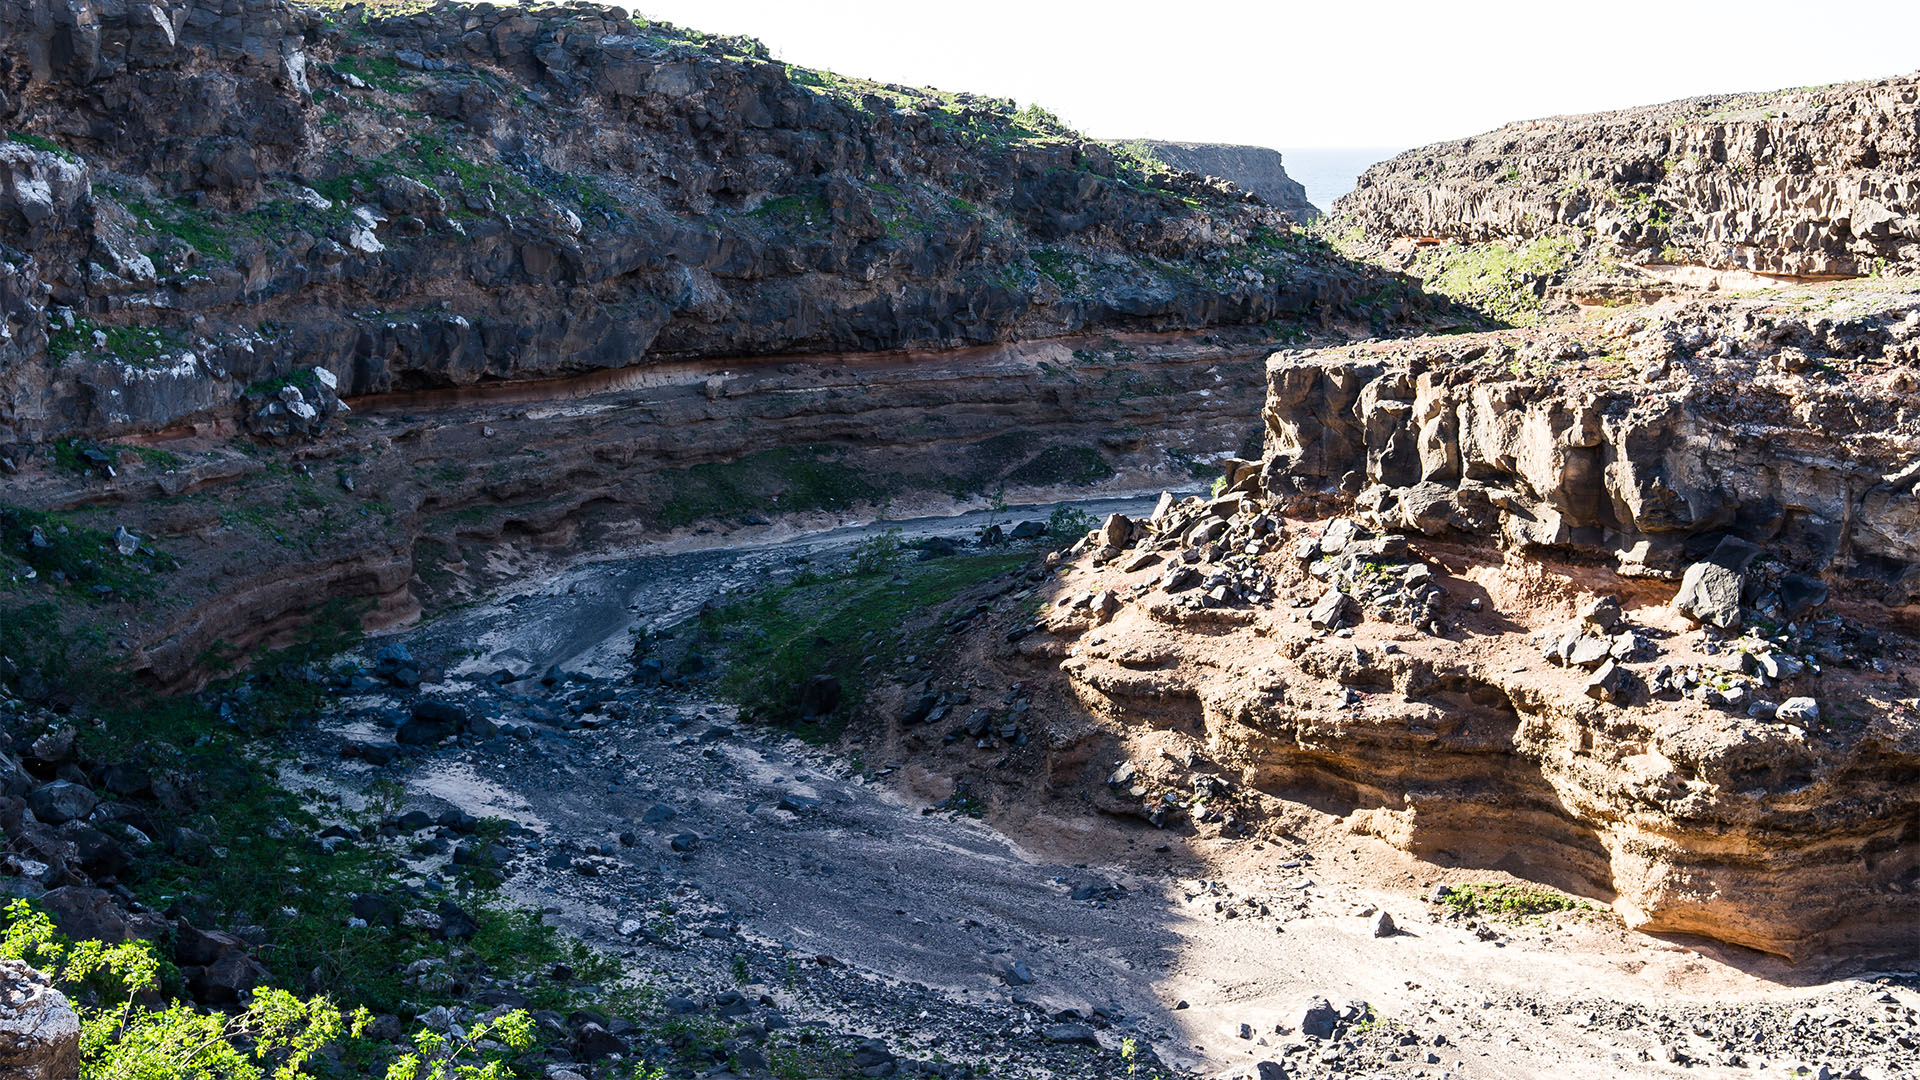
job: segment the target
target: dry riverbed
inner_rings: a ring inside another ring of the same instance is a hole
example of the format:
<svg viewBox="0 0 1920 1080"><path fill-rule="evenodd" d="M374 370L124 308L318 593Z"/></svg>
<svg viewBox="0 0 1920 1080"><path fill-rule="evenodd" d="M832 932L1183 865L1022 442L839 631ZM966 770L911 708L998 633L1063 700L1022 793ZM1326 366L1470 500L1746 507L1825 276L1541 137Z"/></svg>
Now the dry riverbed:
<svg viewBox="0 0 1920 1080"><path fill-rule="evenodd" d="M1825 976L1753 954L1629 933L1605 910L1565 910L1513 921L1463 915L1429 899L1439 872L1375 841L1300 827L1289 841L1198 839L1057 804L1031 806L990 823L968 816L950 781L910 760L862 760L857 739L831 749L740 721L698 687L635 686L625 660L631 627L681 621L727 591L773 578L872 534L856 528L809 540L593 563L374 645L405 644L434 680L420 690L487 717L490 732L391 755L381 752L408 715L401 696L373 686L343 701L322 737L354 744L353 756L302 778L356 802L382 776L404 786L404 808L511 820L500 846L507 891L572 933L618 956L667 1011L682 1011L733 1050L726 1065L746 1074L814 1030L877 1038L844 1058L850 1072L1078 1076L1245 1070L1252 1076L1914 1076L1920 979L1896 972ZM467 841L443 826L416 830L419 872L431 881ZM907 536L965 533L975 522L952 519L906 525Z"/></svg>

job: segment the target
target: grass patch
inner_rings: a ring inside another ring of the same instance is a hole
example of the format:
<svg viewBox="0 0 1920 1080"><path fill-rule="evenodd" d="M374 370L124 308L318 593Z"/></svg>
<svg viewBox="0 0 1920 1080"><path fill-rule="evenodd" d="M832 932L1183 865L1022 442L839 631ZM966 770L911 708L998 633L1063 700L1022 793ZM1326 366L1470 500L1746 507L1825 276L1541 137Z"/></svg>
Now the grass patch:
<svg viewBox="0 0 1920 1080"><path fill-rule="evenodd" d="M8 140L43 152L50 153L69 163L78 163L81 159L52 140L42 136L19 131L8 132Z"/></svg>
<svg viewBox="0 0 1920 1080"><path fill-rule="evenodd" d="M155 575L172 565L172 560L145 544L131 556L120 555L113 534L76 524L63 514L36 511L0 503L0 550L8 559L32 568L36 579L64 591L93 599L105 598L140 599L153 595Z"/></svg>
<svg viewBox="0 0 1920 1080"><path fill-rule="evenodd" d="M1497 242L1466 245L1445 244L1427 248L1416 257L1410 269L1428 288L1511 326L1535 325L1543 319L1544 284L1569 270L1578 244L1573 237L1540 237L1516 248Z"/></svg>
<svg viewBox="0 0 1920 1080"><path fill-rule="evenodd" d="M57 364L79 357L100 356L136 366L150 366L183 347L180 333L169 328L145 326L101 326L84 317L74 317L69 324L57 323L50 328L48 349Z"/></svg>
<svg viewBox="0 0 1920 1080"><path fill-rule="evenodd" d="M841 463L831 451L820 446L765 450L729 463L709 463L661 473L669 492L653 519L658 526L674 528L705 520L737 518L748 515L817 510L847 511L862 503L879 504L891 494L891 484L875 478L871 472Z"/></svg>
<svg viewBox="0 0 1920 1080"><path fill-rule="evenodd" d="M743 715L762 721L789 722L798 718L800 690L815 675L833 675L843 688L840 706L814 730L823 737L835 736L867 703L870 679L893 668L895 657L926 653L940 632L939 610L965 590L1030 563L1031 553L998 551L909 564L899 571L903 584L884 566L863 572L854 566L840 576L800 578L705 612L696 622L699 638L718 642L725 661L717 690L741 707Z"/></svg>
<svg viewBox="0 0 1920 1080"><path fill-rule="evenodd" d="M142 232L151 235L167 236L185 243L201 255L224 259L232 255L230 235L209 216L182 198L160 198L156 199L128 198L123 204L136 218Z"/></svg>
<svg viewBox="0 0 1920 1080"><path fill-rule="evenodd" d="M413 92L421 85L418 81L408 77L394 58L387 56L349 56L342 56L333 63L333 68L337 73L354 76L369 86L391 94L402 95Z"/></svg>

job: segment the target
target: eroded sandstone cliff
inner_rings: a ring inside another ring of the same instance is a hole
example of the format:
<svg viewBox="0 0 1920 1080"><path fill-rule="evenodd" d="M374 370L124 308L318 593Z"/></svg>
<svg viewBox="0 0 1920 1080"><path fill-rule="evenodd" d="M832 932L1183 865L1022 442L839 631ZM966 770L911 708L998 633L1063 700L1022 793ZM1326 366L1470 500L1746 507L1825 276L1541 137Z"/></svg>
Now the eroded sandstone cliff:
<svg viewBox="0 0 1920 1080"><path fill-rule="evenodd" d="M1913 676L1920 414L1914 411L1920 295L1874 284L1719 302L1671 303L1602 323L1280 355L1270 361L1266 460L1242 465L1215 500L1166 501L1150 522L1111 521L1087 541L1035 633L1010 633L1006 663L1060 667L1094 725L1063 723L1052 744L1054 782L1090 785L1106 808L1170 825L1204 809L1216 828L1253 829L1279 805L1303 806L1444 865L1492 867L1611 903L1633 927L1703 935L1793 957L1912 951L1920 905L1920 725Z"/></svg>

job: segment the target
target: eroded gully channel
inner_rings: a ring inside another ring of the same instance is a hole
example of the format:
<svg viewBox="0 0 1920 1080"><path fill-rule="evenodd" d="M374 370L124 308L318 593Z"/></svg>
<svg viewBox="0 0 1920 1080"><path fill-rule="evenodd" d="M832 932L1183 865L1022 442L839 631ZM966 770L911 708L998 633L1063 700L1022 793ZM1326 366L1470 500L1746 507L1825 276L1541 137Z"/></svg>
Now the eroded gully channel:
<svg viewBox="0 0 1920 1080"><path fill-rule="evenodd" d="M370 644L368 651L398 643L447 674L422 692L470 703L521 735L399 757L382 769L347 759L299 782L325 784L354 806L377 774L400 781L409 806L507 818L519 824L506 890L574 935L615 954L664 993L695 996L748 978L790 1015L889 1039L920 1054L972 1059L1038 1044L1054 1055L1038 1066L1015 1051L1008 1060L1051 1075L1087 1074L1066 1065L1075 1046L1047 1044L1047 1025L1092 1019L1086 1034L1110 1050L1137 1039L1174 1066L1205 1071L1278 1057L1299 1039L1287 1020L1311 995L1363 1000L1416 1035L1399 1059L1418 1076L1723 1075L1657 1060L1661 1045L1566 1023L1546 1038L1540 1014L1578 1016L1596 997L1652 1010L1678 996L1702 1002L1746 997L1770 1009L1782 988L1686 949L1628 935L1603 921L1517 932L1495 945L1459 927L1420 924L1418 866L1389 850L1344 854L1247 845L1230 850L1092 816L1029 816L1007 831L938 807L938 782L904 762L870 761L736 722L728 707L695 693L633 687L628 678L629 630L677 624L731 591L763 583L892 527L905 537L970 537L990 516L979 512L713 545L595 559ZM400 711L394 698L374 693L343 701L326 726L330 738L387 741ZM1148 512L1152 497L1070 503L1092 515ZM1410 932L1376 940L1365 914L1383 905ZM502 668L534 677L499 688L487 676ZM1014 508L1012 519L1045 518L1052 506ZM554 667L579 677L539 682ZM421 855L423 877L444 854Z"/></svg>

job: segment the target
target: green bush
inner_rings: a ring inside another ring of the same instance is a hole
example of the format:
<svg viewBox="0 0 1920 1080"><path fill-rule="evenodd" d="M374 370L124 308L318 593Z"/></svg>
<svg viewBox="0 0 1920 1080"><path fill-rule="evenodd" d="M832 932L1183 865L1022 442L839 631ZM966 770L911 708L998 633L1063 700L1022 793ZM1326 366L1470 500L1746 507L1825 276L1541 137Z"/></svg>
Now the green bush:
<svg viewBox="0 0 1920 1080"><path fill-rule="evenodd" d="M1047 537L1052 544L1059 548L1070 547L1095 526L1093 518L1083 510L1077 507L1063 505L1055 507L1047 522Z"/></svg>
<svg viewBox="0 0 1920 1080"><path fill-rule="evenodd" d="M1410 269L1429 289L1476 309L1493 318L1512 325L1533 325L1544 317L1540 288L1544 283L1568 271L1579 243L1571 237L1543 236L1517 247L1495 242L1466 245L1446 244L1427 248L1418 255Z"/></svg>
<svg viewBox="0 0 1920 1080"><path fill-rule="evenodd" d="M1591 906L1585 902L1547 888L1517 884L1470 883L1451 887L1442 895L1439 902L1451 911L1461 914L1510 919L1527 919L1552 913L1591 910Z"/></svg>
<svg viewBox="0 0 1920 1080"><path fill-rule="evenodd" d="M148 1004L160 993L171 970L148 942L72 941L60 935L49 917L24 900L13 900L4 911L5 929L0 935L0 958L21 960L41 970L73 1002L80 1021L81 1080L299 1080L314 1057L330 1047L368 1051L364 1033L373 1017L364 1007L345 1012L324 995L303 999L280 988L254 990L246 1007L234 1013L207 1011L175 998L159 1009ZM534 1045L534 1023L529 1013L519 1009L446 1036L423 1028L413 1036L414 1051L397 1058L386 1070L387 1080L507 1080L512 1059Z"/></svg>
<svg viewBox="0 0 1920 1080"><path fill-rule="evenodd" d="M853 565L856 573L862 575L893 573L902 562L905 547L901 540L902 531L896 527L862 541L853 550Z"/></svg>
<svg viewBox="0 0 1920 1080"><path fill-rule="evenodd" d="M7 906L5 935L0 936L0 958L22 960L46 973L55 985L73 1000L80 1020L81 1080L297 1080L305 1064L324 1048L348 1039L359 1039L372 1018L364 1008L346 1014L323 996L303 1000L281 989L258 989L245 1009L233 1014L203 1011L177 999L156 1011L139 1000L159 992L164 964L149 942L111 944L96 940L73 942L58 934L50 918L21 899Z"/></svg>

